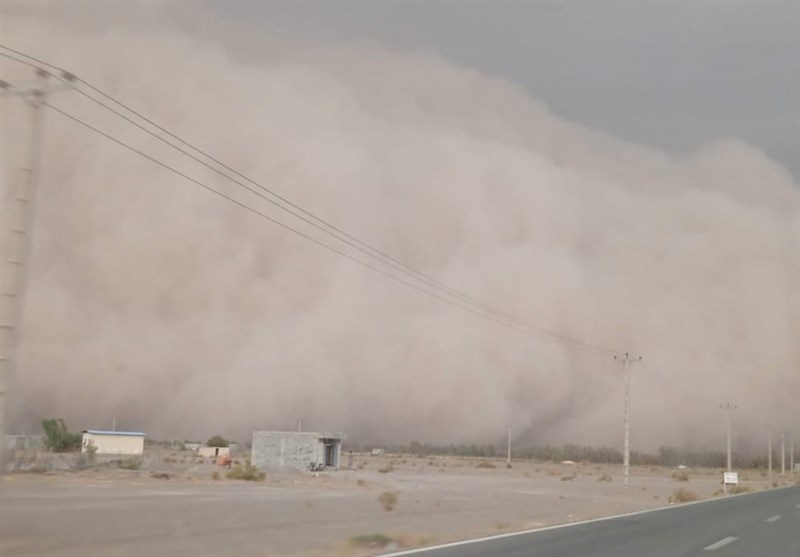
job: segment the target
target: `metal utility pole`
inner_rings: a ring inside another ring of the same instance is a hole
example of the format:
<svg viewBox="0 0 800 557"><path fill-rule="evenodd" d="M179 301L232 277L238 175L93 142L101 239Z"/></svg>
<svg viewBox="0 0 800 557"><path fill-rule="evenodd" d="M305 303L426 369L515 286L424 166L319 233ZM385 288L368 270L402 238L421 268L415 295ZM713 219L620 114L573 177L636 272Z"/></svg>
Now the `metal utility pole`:
<svg viewBox="0 0 800 557"><path fill-rule="evenodd" d="M49 93L69 88L74 77L65 73L58 82L51 82L52 75L39 67L36 71L37 80L33 83L19 88L0 79L0 93L4 96L18 96L31 107L31 127L27 166L24 179L20 184L12 206L14 213L9 219L11 236L5 246L7 251L3 258L0 273L0 373L0 441L4 438L6 429L5 408L6 383L16 364L20 322L22 312L29 255L34 219L34 205L41 158L43 126L43 110Z"/></svg>
<svg viewBox="0 0 800 557"><path fill-rule="evenodd" d="M732 464L731 441L731 423L730 414L731 410L736 410L738 406L727 403L719 407L726 411L726 428L727 450L727 471L730 472L732 471Z"/></svg>
<svg viewBox="0 0 800 557"><path fill-rule="evenodd" d="M625 367L625 407L624 430L624 447L623 458L624 480L624 488L626 492L629 487L630 465L630 441L629 437L630 423L629 415L630 373L630 364L641 361L643 357L639 356L632 359L627 351L623 358L614 355L614 359L623 362Z"/></svg>

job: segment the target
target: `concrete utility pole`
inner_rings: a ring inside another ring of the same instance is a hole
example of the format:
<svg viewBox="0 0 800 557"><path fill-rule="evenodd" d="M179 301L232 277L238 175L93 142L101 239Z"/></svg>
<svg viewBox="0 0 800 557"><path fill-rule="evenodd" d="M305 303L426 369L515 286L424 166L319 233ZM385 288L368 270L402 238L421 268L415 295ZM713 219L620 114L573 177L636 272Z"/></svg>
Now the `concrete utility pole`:
<svg viewBox="0 0 800 557"><path fill-rule="evenodd" d="M790 474L794 474L795 463L794 456L794 433L792 433L790 437Z"/></svg>
<svg viewBox="0 0 800 557"><path fill-rule="evenodd" d="M771 478L772 472L772 432L773 431L769 430L768 435L768 474Z"/></svg>
<svg viewBox="0 0 800 557"><path fill-rule="evenodd" d="M507 441L508 439L507 450L507 466L510 466L511 462L511 427L509 424L508 429L508 434Z"/></svg>
<svg viewBox="0 0 800 557"><path fill-rule="evenodd" d="M629 428L630 422L629 416L630 370L630 364L641 361L643 357L639 356L632 359L627 351L623 358L615 355L614 359L623 362L625 367L625 407L624 430L624 447L623 458L624 480L624 488L626 492L629 487L630 463L630 449Z"/></svg>
<svg viewBox="0 0 800 557"><path fill-rule="evenodd" d="M781 475L784 476L785 474L785 432L781 432Z"/></svg>
<svg viewBox="0 0 800 557"><path fill-rule="evenodd" d="M31 107L31 128L27 167L25 169L25 179L21 182L12 207L14 214L10 216L10 236L0 271L0 370L0 441L4 440L6 431L5 414L5 394L6 383L16 364L19 339L19 329L26 283L26 274L33 227L35 194L39 173L43 127L43 110L50 92L71 88L69 84L75 77L65 74L55 83L50 80L51 74L42 69L36 69L36 82L25 86L17 87L0 79L0 93L3 97L18 96ZM0 465L4 469L5 463L1 456L6 445L3 441L0 445Z"/></svg>
<svg viewBox="0 0 800 557"><path fill-rule="evenodd" d="M720 408L726 412L726 422L727 456L727 471L730 472L732 471L732 464L731 441L731 423L730 414L731 410L736 410L738 406L727 403L724 405L720 405Z"/></svg>

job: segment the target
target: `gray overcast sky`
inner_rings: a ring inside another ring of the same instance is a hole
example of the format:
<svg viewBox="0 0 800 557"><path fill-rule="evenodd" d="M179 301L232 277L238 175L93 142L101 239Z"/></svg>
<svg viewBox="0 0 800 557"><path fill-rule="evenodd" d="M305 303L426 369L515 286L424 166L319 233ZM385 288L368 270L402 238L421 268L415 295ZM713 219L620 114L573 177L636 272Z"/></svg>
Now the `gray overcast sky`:
<svg viewBox="0 0 800 557"><path fill-rule="evenodd" d="M736 136L762 149L800 178L800 2L709 2L637 2L285 2L228 2L205 5L219 15L248 22L269 32L310 39L368 39L396 48L431 50L453 61L519 84L559 115L618 136L675 151L687 151L702 143L725 136Z"/></svg>

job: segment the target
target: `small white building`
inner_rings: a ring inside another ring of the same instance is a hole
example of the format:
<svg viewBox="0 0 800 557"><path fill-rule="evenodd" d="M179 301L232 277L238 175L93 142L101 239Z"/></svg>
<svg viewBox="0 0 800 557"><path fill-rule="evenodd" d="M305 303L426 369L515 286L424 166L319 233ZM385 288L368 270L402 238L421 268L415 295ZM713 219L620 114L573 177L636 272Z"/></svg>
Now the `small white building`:
<svg viewBox="0 0 800 557"><path fill-rule="evenodd" d="M95 453L102 455L130 455L139 456L143 455L145 433L141 432L107 431L101 430L83 430L82 453L89 452L89 447L95 447Z"/></svg>
<svg viewBox="0 0 800 557"><path fill-rule="evenodd" d="M197 451L199 456L203 457L207 457L230 456L230 447L218 447L200 446Z"/></svg>

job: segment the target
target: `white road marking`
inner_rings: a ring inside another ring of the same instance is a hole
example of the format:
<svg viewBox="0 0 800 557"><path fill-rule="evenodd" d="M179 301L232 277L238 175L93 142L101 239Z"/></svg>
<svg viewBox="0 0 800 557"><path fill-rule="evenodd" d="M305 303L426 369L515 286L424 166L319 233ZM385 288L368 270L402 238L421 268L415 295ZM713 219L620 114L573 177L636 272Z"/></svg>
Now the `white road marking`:
<svg viewBox="0 0 800 557"><path fill-rule="evenodd" d="M717 502L722 500L717 498L690 502L675 506L670 506L647 509L609 516L543 527L537 527L519 531L451 542L395 552L380 555L380 557L403 557L425 553L437 550L462 546L527 535L541 532L562 529L582 525L589 524L654 513L671 511L675 509ZM752 493L743 493L729 496L727 499L752 496ZM737 540L733 538L725 544ZM778 489L789 489L788 487Z"/></svg>
<svg viewBox="0 0 800 557"><path fill-rule="evenodd" d="M731 543L738 539L735 537L727 537L715 543L705 547L704 550L709 551L714 551Z"/></svg>
<svg viewBox="0 0 800 557"><path fill-rule="evenodd" d="M775 515L771 517L765 520L768 522L772 523L776 522L782 518L782 515Z"/></svg>

